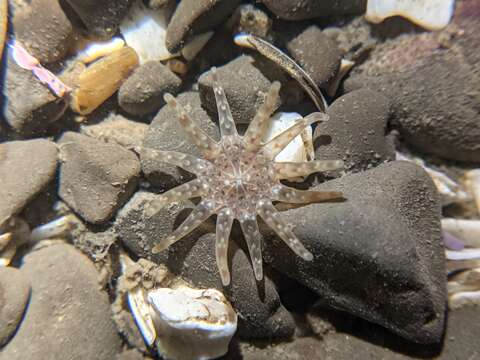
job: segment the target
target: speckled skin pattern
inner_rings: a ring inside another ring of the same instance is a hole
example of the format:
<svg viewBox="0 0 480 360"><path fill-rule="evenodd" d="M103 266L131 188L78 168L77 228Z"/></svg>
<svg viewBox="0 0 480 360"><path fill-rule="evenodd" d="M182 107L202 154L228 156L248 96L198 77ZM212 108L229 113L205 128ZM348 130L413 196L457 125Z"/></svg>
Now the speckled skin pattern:
<svg viewBox="0 0 480 360"><path fill-rule="evenodd" d="M216 259L222 282L226 287L230 282L227 253L229 236L234 218L239 221L248 247L256 279L260 281L263 277L262 262L262 241L257 222L257 214L261 217L291 249L296 254L309 262L314 257L301 243L292 231L290 226L280 219L272 201L279 201L289 203L306 203L327 201L342 198L342 193L333 191L302 191L283 185L279 180L308 175L318 171L334 170L343 167L343 162L339 160L315 161L297 163L289 162L278 163L274 161L277 154L308 126L314 122L327 120L328 116L322 113L313 113L278 135L266 143L262 142L278 97L280 85L277 81L273 83L263 103L243 136L238 134L223 88L219 85L215 69L213 68L212 75L218 112L221 140L217 143L201 130L171 95L167 94L165 98L167 105L176 109L179 121L190 140L197 145L204 159L177 152L142 149L146 156L161 158L164 162L175 165L195 174L197 178L167 191L145 208L145 216L152 216L169 203L201 196L201 201L182 224L169 236L161 240L153 249L154 254L162 251L192 231L213 214L217 214L216 231Z"/></svg>

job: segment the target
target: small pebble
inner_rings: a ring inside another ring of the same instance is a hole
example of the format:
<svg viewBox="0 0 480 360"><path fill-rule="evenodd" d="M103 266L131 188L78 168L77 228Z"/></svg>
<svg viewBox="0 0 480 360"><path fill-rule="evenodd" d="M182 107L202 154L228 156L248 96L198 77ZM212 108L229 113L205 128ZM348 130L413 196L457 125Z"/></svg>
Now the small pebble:
<svg viewBox="0 0 480 360"><path fill-rule="evenodd" d="M172 53L179 51L185 44L189 40L191 36L201 34L213 29L223 22L236 8L241 1L239 0L181 0L177 7L173 16L168 26L166 36L166 41L167 49Z"/></svg>
<svg viewBox="0 0 480 360"><path fill-rule="evenodd" d="M294 59L311 77L320 88L325 89L333 82L339 70L342 57L342 53L333 39L326 35L316 26L310 26L295 38L288 42L287 48Z"/></svg>
<svg viewBox="0 0 480 360"><path fill-rule="evenodd" d="M262 0L266 7L281 19L290 20L303 20L337 15L356 14L361 14L365 12L367 0L351 0L347 1L339 0L324 0L320 1L316 0Z"/></svg>
<svg viewBox="0 0 480 360"><path fill-rule="evenodd" d="M178 91L182 82L169 68L157 61L151 61L145 63L136 69L121 86L118 95L119 105L126 111L135 115L144 115L155 112L165 104L162 96L166 93L172 93L174 96Z"/></svg>
<svg viewBox="0 0 480 360"><path fill-rule="evenodd" d="M79 215L88 222L98 224L107 221L114 215L115 211L125 203L134 192L140 172L140 162L134 153L118 145L105 143L81 134L66 131L58 141L62 162L59 177L59 196Z"/></svg>
<svg viewBox="0 0 480 360"><path fill-rule="evenodd" d="M15 268L9 267L0 267L0 348L4 346L10 339L21 322L21 321L29 300L31 287L27 276L21 271Z"/></svg>
<svg viewBox="0 0 480 360"><path fill-rule="evenodd" d="M69 19L63 10L59 0L34 0L30 2L30 6L21 8L15 15L13 19L16 40L20 41L32 55L38 59L41 63L49 63L60 60L65 56L71 47L75 37L75 30Z"/></svg>
<svg viewBox="0 0 480 360"><path fill-rule="evenodd" d="M43 139L34 139L36 140L15 141L5 142L0 145L0 226L2 226L8 219L22 211L25 205L41 192L55 176L57 165L57 148L54 143Z"/></svg>

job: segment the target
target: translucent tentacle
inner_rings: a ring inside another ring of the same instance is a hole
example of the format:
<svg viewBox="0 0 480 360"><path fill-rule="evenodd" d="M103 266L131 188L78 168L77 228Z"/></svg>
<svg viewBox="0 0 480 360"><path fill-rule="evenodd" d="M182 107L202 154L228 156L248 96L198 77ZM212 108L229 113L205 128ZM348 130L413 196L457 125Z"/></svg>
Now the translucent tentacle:
<svg viewBox="0 0 480 360"><path fill-rule="evenodd" d="M213 89L215 96L217 106L220 129L222 137L230 135L237 135L237 130L224 90L219 83L218 78L215 66L211 70L213 82Z"/></svg>
<svg viewBox="0 0 480 360"><path fill-rule="evenodd" d="M290 203L305 203L320 202L343 198L342 192L332 191L311 191L299 190L279 184L272 188L272 199L275 200Z"/></svg>
<svg viewBox="0 0 480 360"><path fill-rule="evenodd" d="M165 192L152 201L145 205L144 212L146 216L150 217L154 215L169 203L176 202L200 196L203 194L203 183L200 179L195 179L191 181L178 186Z"/></svg>
<svg viewBox="0 0 480 360"><path fill-rule="evenodd" d="M257 211L259 215L269 227L271 227L276 233L290 248L296 254L302 258L307 261L313 260L313 255L306 249L295 235L291 230L289 225L285 224L279 217L279 213L271 203L267 200L261 200L257 205Z"/></svg>
<svg viewBox="0 0 480 360"><path fill-rule="evenodd" d="M254 118L250 124L244 136L244 140L247 148L250 151L255 151L261 146L261 142L268 127L270 117L274 110L279 95L280 87L280 83L276 80L271 86L267 94L264 102L259 108Z"/></svg>
<svg viewBox="0 0 480 360"><path fill-rule="evenodd" d="M277 179L286 179L295 177L306 176L312 173L317 172L335 170L343 168L344 164L343 160L315 160L317 161L299 162L279 162L274 164Z"/></svg>
<svg viewBox="0 0 480 360"><path fill-rule="evenodd" d="M315 122L328 120L328 115L322 113L313 113L299 121L275 137L263 146L264 151L273 159L276 155L280 152L297 136L302 132L305 127L310 125Z"/></svg>
<svg viewBox="0 0 480 360"><path fill-rule="evenodd" d="M228 286L230 283L230 274L228 264L228 243L231 229L234 218L231 209L225 208L218 213L216 225L216 242L215 246L217 266L220 274L223 286Z"/></svg>
<svg viewBox="0 0 480 360"><path fill-rule="evenodd" d="M163 239L156 245L152 248L152 253L158 253L167 248L191 232L207 219L214 213L214 204L210 201L201 201L199 205L195 208L180 226L171 234L167 238Z"/></svg>
<svg viewBox="0 0 480 360"><path fill-rule="evenodd" d="M262 280L263 276L262 257L262 237L259 231L258 226L256 219L256 215L252 214L242 216L239 220L249 251L255 276L258 281Z"/></svg>
<svg viewBox="0 0 480 360"><path fill-rule="evenodd" d="M213 157L218 153L219 149L219 145L202 130L191 118L184 109L176 100L171 94L167 93L164 97L165 102L173 109L177 110L178 119L184 131L188 136L193 143L199 148L202 153L207 159L211 159Z"/></svg>
<svg viewBox="0 0 480 360"><path fill-rule="evenodd" d="M145 158L157 160L177 166L185 170L195 174L200 174L204 173L207 169L211 168L212 164L209 161L197 158L194 156L188 154L172 151L166 151L158 150L150 148L140 148L139 150Z"/></svg>

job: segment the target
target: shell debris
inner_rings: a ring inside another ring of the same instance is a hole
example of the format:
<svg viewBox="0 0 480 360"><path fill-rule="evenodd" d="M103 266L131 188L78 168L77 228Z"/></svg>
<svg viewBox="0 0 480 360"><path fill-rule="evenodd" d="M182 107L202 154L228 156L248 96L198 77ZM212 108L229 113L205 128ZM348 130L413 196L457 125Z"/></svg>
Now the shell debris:
<svg viewBox="0 0 480 360"><path fill-rule="evenodd" d="M125 41L120 37L114 37L107 40L95 40L83 39L79 47L78 58L81 61L86 64L90 63L100 58L110 54L115 51L119 50L125 46Z"/></svg>
<svg viewBox="0 0 480 360"><path fill-rule="evenodd" d="M439 30L447 26L454 12L454 8L455 0L368 0L365 18L372 23L380 23L385 19L394 16L401 16L406 18L416 24L429 30Z"/></svg>

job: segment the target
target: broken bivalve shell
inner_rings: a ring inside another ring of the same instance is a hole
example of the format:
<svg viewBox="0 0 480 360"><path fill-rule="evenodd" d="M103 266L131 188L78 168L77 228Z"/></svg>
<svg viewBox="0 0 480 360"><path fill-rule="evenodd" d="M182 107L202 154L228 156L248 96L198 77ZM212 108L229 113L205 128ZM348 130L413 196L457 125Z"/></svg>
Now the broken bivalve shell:
<svg viewBox="0 0 480 360"><path fill-rule="evenodd" d="M369 21L375 23L379 23L388 17L397 16L405 17L414 23L429 30L438 30L443 28L449 23L454 11L454 6L455 0L368 0L365 18Z"/></svg>
<svg viewBox="0 0 480 360"><path fill-rule="evenodd" d="M312 133L312 128L309 126L304 129L302 133L295 138L275 157L275 161L280 162L304 162L313 159L314 155ZM269 127L263 139L264 143L270 140L299 121L303 119L301 115L297 113L278 112L272 116Z"/></svg>
<svg viewBox="0 0 480 360"><path fill-rule="evenodd" d="M87 64L92 62L100 58L110 54L115 51L119 50L125 46L125 42L122 38L118 37L114 37L107 40L96 40L92 41L85 39L81 46L81 50L79 51L78 56L79 60Z"/></svg>
<svg viewBox="0 0 480 360"><path fill-rule="evenodd" d="M148 294L148 300L154 312L153 319L157 333L157 348L160 356L169 359L210 359L219 357L227 353L229 343L237 328L237 314L221 292L214 289L199 290L186 287L180 287L175 289L165 288L156 289Z"/></svg>
<svg viewBox="0 0 480 360"><path fill-rule="evenodd" d="M86 115L92 112L104 102L118 90L123 82L138 65L138 57L134 49L128 47L124 47L95 62L85 69L79 76L76 89L72 94L71 104L72 110L82 115Z"/></svg>
<svg viewBox="0 0 480 360"><path fill-rule="evenodd" d="M464 176L466 185L469 189L473 196L474 197L478 212L480 215L480 169L474 169L466 172Z"/></svg>
<svg viewBox="0 0 480 360"><path fill-rule="evenodd" d="M453 218L445 218L441 220L442 230L447 232L459 239L467 246L475 248L480 248L480 220L459 219Z"/></svg>
<svg viewBox="0 0 480 360"><path fill-rule="evenodd" d="M166 31L168 23L172 10L171 6L159 9L150 9L145 6L142 0L137 0L131 7L128 13L120 26L120 30L128 46L132 47L138 53L140 64L150 61L161 61L169 59L176 56L167 50L165 41L166 35Z"/></svg>

